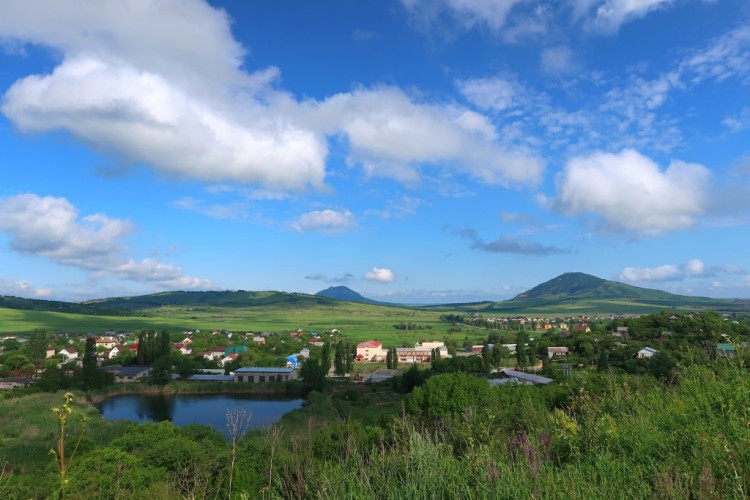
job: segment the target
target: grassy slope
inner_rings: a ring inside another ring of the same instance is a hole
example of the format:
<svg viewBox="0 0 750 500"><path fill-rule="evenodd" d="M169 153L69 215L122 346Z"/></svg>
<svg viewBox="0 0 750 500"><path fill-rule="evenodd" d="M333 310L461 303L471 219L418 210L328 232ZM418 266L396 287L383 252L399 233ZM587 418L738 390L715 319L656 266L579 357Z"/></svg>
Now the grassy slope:
<svg viewBox="0 0 750 500"><path fill-rule="evenodd" d="M346 337L356 341L378 339L389 345L399 345L403 342L411 343L423 339L442 339L452 336L462 343L465 335L478 338L483 337L486 332L471 330L459 333L448 334L449 325L439 321L440 312L427 310L387 307L333 301L330 305L300 308L282 305L259 308L215 308L165 307L147 311L149 316L92 316L73 314L5 309L0 309L0 333L20 333L32 331L37 328L55 332L60 331L86 332L90 330L100 332L110 328L117 330L138 331L145 329L180 331L187 329L198 329L205 331L216 329L281 332L299 328L319 331L336 328L342 331ZM392 325L404 322L416 323L433 328L428 329L404 331L395 329Z"/></svg>

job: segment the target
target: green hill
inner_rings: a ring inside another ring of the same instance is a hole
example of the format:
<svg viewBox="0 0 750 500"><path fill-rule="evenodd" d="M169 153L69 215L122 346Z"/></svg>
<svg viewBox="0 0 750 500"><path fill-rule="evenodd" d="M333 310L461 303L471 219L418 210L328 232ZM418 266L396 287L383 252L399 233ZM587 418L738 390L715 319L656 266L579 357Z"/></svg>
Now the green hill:
<svg viewBox="0 0 750 500"><path fill-rule="evenodd" d="M101 307L106 307L133 311L151 309L167 306L196 307L240 308L287 305L291 307L309 307L321 305L330 305L333 301L329 298L305 294L270 291L260 291L256 292L240 290L238 291L203 291L199 292L179 291L164 292L140 296L99 299L86 302L84 304Z"/></svg>
<svg viewBox="0 0 750 500"><path fill-rule="evenodd" d="M81 303L57 301L33 299L29 299L12 296L3 296L0 296L0 308L13 309L27 311L43 311L92 315L125 315L129 313L125 310L105 304L100 305L91 303Z"/></svg>
<svg viewBox="0 0 750 500"><path fill-rule="evenodd" d="M549 310L570 311L575 310L597 312L651 312L656 309L710 309L718 311L733 311L747 309L747 305L742 301L730 299L717 299L679 295L659 290L638 287L604 279L580 272L569 272L556 277L514 297L510 300L488 304L483 309L490 311L518 311Z"/></svg>

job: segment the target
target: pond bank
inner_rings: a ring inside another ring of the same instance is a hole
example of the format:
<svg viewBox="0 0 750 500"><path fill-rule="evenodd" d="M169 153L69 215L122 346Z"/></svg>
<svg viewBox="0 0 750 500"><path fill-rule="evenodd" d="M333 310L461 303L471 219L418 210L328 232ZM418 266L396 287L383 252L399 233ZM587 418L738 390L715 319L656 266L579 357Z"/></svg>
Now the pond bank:
<svg viewBox="0 0 750 500"><path fill-rule="evenodd" d="M97 405L111 398L126 395L179 395L244 394L264 396L291 397L306 398L309 390L300 383L262 384L235 383L189 382L177 381L163 386L159 386L142 383L117 384L106 389L85 393L86 400L93 405Z"/></svg>

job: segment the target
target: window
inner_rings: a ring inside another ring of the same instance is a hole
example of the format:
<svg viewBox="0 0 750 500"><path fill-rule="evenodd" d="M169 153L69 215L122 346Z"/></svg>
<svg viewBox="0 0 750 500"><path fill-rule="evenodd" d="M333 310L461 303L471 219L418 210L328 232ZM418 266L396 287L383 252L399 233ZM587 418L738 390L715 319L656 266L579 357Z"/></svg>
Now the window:
<svg viewBox="0 0 750 500"><path fill-rule="evenodd" d="M265 382L265 378L267 377L264 376L259 376L259 383L263 383Z"/></svg>

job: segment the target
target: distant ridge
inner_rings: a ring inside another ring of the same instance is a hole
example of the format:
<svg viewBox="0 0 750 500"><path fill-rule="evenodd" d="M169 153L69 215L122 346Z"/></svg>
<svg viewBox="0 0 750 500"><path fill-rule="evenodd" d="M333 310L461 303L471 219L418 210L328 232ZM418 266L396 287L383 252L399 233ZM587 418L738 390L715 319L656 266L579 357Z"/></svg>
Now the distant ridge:
<svg viewBox="0 0 750 500"><path fill-rule="evenodd" d="M332 299L352 302L378 305L383 303L367 298L345 286L333 286L318 292L314 295Z"/></svg>
<svg viewBox="0 0 750 500"><path fill-rule="evenodd" d="M579 272L568 272L556 277L514 297L508 302L515 302L533 300L541 300L556 301L562 299L596 299L613 300L626 298L631 299L676 299L684 297L658 290L642 288L604 279L591 275Z"/></svg>

